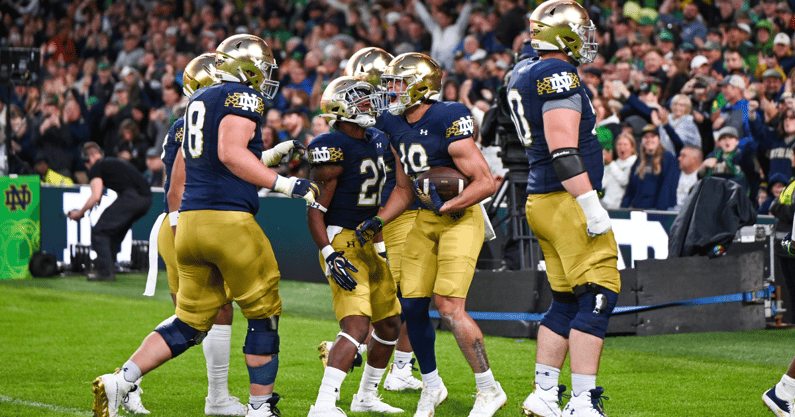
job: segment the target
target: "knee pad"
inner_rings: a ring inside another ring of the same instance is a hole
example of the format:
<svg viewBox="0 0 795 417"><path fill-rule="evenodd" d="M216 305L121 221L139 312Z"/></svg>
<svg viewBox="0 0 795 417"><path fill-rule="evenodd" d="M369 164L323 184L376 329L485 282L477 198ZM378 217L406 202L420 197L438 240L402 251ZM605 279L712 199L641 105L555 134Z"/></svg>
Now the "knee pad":
<svg viewBox="0 0 795 417"><path fill-rule="evenodd" d="M617 302L618 294L601 286L594 284L588 284L574 288L578 298L578 311L574 319L571 324L571 328L604 339L609 322L609 318Z"/></svg>
<svg viewBox="0 0 795 417"><path fill-rule="evenodd" d="M200 344L207 334L207 331L200 331L192 327L175 317L172 321L163 323L154 330L161 335L170 349L172 354L172 359L185 352L190 347Z"/></svg>
<svg viewBox="0 0 795 417"><path fill-rule="evenodd" d="M258 367L247 366L249 374L249 379L251 384L269 385L274 383L278 372L278 354L274 354L270 362Z"/></svg>
<svg viewBox="0 0 795 417"><path fill-rule="evenodd" d="M377 336L374 329L371 333L372 339L384 345L391 346L396 346L398 341L398 338L393 341L387 341Z"/></svg>
<svg viewBox="0 0 795 417"><path fill-rule="evenodd" d="M279 350L280 341L278 333L278 316L272 316L264 319L249 319L247 331L243 352L247 354L262 355L278 354Z"/></svg>
<svg viewBox="0 0 795 417"><path fill-rule="evenodd" d="M545 314L540 324L548 328L555 333L563 337L568 338L572 323L579 309L576 297L571 293L553 291L553 300L549 309Z"/></svg>

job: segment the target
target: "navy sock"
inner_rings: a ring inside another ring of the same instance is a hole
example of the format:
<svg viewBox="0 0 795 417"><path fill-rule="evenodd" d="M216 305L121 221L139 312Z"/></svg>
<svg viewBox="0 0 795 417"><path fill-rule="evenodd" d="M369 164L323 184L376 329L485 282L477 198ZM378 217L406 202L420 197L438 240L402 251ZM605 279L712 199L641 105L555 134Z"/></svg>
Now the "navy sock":
<svg viewBox="0 0 795 417"><path fill-rule="evenodd" d="M407 333L422 374L430 373L437 369L435 354L435 330L431 322L428 309L430 304L431 299L427 297L425 298L401 298L402 309L406 320L407 328Z"/></svg>

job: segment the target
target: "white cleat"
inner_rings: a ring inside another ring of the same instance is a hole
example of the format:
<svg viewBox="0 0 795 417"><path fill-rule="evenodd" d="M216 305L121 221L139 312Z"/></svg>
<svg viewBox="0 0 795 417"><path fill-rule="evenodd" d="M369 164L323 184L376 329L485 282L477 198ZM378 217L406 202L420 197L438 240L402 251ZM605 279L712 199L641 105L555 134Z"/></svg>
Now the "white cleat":
<svg viewBox="0 0 795 417"><path fill-rule="evenodd" d="M606 417L602 402L603 399L608 399L608 397L602 397L604 390L601 386L596 388L582 392L579 396L573 395L563 411L562 415L568 417Z"/></svg>
<svg viewBox="0 0 795 417"><path fill-rule="evenodd" d="M389 405L383 402L382 399L374 394L364 394L360 396L358 394L354 394L350 410L353 412L368 412L391 413L402 413L404 410Z"/></svg>
<svg viewBox="0 0 795 417"><path fill-rule="evenodd" d="M248 403L248 412L244 416L251 417L279 417L281 414L279 410L276 406L276 403L280 400L280 396L276 393L272 393L271 397L257 409L254 408L252 404Z"/></svg>
<svg viewBox="0 0 795 417"><path fill-rule="evenodd" d="M93 382L92 391L94 395L94 401L92 409L95 417L117 417L119 408L125 396L135 387L134 383L126 381L118 368L114 374L106 374L96 378Z"/></svg>
<svg viewBox="0 0 795 417"><path fill-rule="evenodd" d="M414 415L414 417L433 417L435 413L435 408L440 404L445 401L448 395L447 388L443 385L438 389L432 389L423 383L423 387L417 410Z"/></svg>
<svg viewBox="0 0 795 417"><path fill-rule="evenodd" d="M793 406L793 402L788 402L779 398L774 391L776 391L775 386L765 392L762 397L764 404L778 417L792 417Z"/></svg>
<svg viewBox="0 0 795 417"><path fill-rule="evenodd" d="M140 386L142 378L139 378L135 383L136 387L131 390L127 395L123 397L121 405L123 410L128 413L135 414L151 414L143 405L141 401L141 395L143 391Z"/></svg>
<svg viewBox="0 0 795 417"><path fill-rule="evenodd" d="M522 410L526 416L545 417L560 417L562 413L560 405L563 394L566 389L566 385L561 385L553 387L547 390L543 389L534 383L535 389L525 400L522 405Z"/></svg>
<svg viewBox="0 0 795 417"><path fill-rule="evenodd" d="M414 359L412 359L412 362L403 366L403 368L399 368L395 363L391 363L386 377L384 381L384 389L392 391L400 391L410 389L414 390L422 388L422 381L414 377L412 371Z"/></svg>
<svg viewBox="0 0 795 417"><path fill-rule="evenodd" d="M507 396L498 381L495 386L484 390L477 389L476 400L473 408L469 414L469 417L491 417L501 408L507 403Z"/></svg>
<svg viewBox="0 0 795 417"><path fill-rule="evenodd" d="M324 341L319 344L318 349L320 353L319 357L321 361L324 369L327 365L329 354L334 342L330 341Z"/></svg>
<svg viewBox="0 0 795 417"><path fill-rule="evenodd" d="M307 417L346 417L345 412L341 408L333 406L325 408L316 408L313 404L310 408L309 413Z"/></svg>
<svg viewBox="0 0 795 417"><path fill-rule="evenodd" d="M220 399L211 399L210 397L206 397L205 410L205 414L211 416L246 416L248 411L248 407L240 402L237 397L227 396L226 398Z"/></svg>

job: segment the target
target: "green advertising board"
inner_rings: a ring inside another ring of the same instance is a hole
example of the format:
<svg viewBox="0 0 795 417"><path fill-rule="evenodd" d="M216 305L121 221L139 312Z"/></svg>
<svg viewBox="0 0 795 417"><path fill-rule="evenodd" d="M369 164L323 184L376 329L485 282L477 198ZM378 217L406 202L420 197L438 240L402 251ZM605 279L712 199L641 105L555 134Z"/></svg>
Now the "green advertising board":
<svg viewBox="0 0 795 417"><path fill-rule="evenodd" d="M18 279L31 277L28 266L31 255L40 249L40 180L38 176L1 176L0 181L0 189L4 203L0 211L0 279Z"/></svg>

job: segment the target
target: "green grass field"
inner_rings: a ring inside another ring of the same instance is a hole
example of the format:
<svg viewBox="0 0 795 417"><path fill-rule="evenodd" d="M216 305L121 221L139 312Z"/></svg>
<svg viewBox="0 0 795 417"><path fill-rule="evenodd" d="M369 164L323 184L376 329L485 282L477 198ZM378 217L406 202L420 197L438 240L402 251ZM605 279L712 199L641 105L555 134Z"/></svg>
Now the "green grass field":
<svg viewBox="0 0 795 417"><path fill-rule="evenodd" d="M119 275L117 283L87 282L83 276L46 280L0 281L0 416L25 417L91 415L91 383L96 376L110 372L125 362L144 338L161 321L174 313L165 278L161 277L155 298L143 297L144 279L141 275ZM766 331L607 338L598 384L605 387L607 415L614 416L771 416L760 400L763 392L777 382L795 353L794 330L770 330ZM332 339L339 330L331 309L330 291L326 285L291 282L280 283L285 313L280 324L281 346L279 375L275 386L282 397L279 407L283 416L305 416L314 401L323 371L316 348L320 341ZM156 416L202 416L206 392L206 373L202 349L194 348L143 378L143 404ZM508 403L496 416L521 416L520 404L531 391L536 341L489 337L485 338L492 370L508 394ZM450 392L448 400L436 410L439 417L466 416L474 400L474 378L449 332L438 332L437 351L440 372ZM248 397L248 378L241 351L245 333L245 321L238 310L233 327L232 356L229 379L230 392L245 401ZM394 393L381 390L385 401L406 410L405 416L413 415L420 392ZM340 406L348 411L352 395L356 392L361 374L360 367L344 381ZM564 370L560 382L570 386L569 372Z"/></svg>

